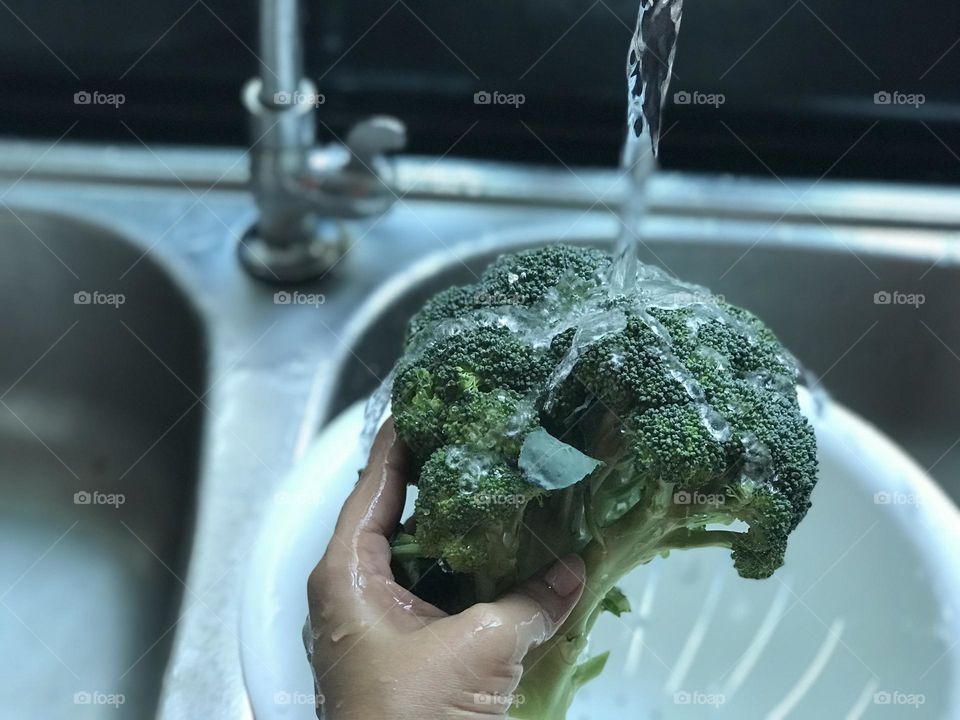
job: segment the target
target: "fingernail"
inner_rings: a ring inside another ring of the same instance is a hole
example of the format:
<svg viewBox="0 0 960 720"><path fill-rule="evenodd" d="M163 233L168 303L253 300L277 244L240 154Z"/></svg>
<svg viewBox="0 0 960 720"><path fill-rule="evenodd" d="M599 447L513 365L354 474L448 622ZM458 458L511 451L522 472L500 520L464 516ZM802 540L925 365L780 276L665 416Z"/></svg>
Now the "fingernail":
<svg viewBox="0 0 960 720"><path fill-rule="evenodd" d="M584 567L582 559L577 555L571 555L557 561L546 573L544 580L550 589L560 597L567 597L577 590L584 582Z"/></svg>

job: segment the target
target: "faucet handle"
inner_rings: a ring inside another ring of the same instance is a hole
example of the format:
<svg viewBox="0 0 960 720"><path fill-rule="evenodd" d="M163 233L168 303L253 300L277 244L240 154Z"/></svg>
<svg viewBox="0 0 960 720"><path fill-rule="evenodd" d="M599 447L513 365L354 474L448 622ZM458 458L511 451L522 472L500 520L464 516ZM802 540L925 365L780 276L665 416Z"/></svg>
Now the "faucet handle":
<svg viewBox="0 0 960 720"><path fill-rule="evenodd" d="M383 153L402 150L406 146L407 140L406 128L403 122L391 116L372 116L361 121L352 127L346 138L346 145L351 153L350 165L352 170L364 170L373 173L375 164Z"/></svg>

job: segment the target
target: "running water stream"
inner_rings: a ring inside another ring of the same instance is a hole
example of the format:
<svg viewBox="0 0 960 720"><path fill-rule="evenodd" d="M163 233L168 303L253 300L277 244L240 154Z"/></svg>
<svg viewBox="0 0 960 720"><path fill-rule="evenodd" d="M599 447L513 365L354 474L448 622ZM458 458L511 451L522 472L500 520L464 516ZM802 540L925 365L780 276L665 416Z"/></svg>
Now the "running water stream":
<svg viewBox="0 0 960 720"><path fill-rule="evenodd" d="M641 239L641 225L646 212L646 184L656 167L656 160L661 132L661 116L672 72L682 14L683 0L641 0L634 33L628 51L626 67L627 91L627 113L626 134L621 160L621 167L628 183L626 196L620 210L621 228L615 252L615 261L611 266L608 277L608 286L602 294L604 298L634 288L638 277L648 274L639 267L637 246ZM367 405L361 443L362 453L368 453L378 428L388 414L393 377L392 372L373 395ZM566 361L562 363L552 384L557 385L576 361L580 348L619 328L616 322L610 325L609 311L599 313L602 322L595 317L580 319L580 327L591 326L594 332L587 332L574 343Z"/></svg>
<svg viewBox="0 0 960 720"><path fill-rule="evenodd" d="M611 267L610 282L615 288L627 289L634 283L637 275L637 245L640 238L642 220L646 213L646 184L655 169L661 131L662 110L671 78L682 14L682 0L641 0L634 34L629 47L626 69L627 83L627 112L626 135L621 158L621 167L627 180L627 192L620 211L621 226L616 251L617 262Z"/></svg>

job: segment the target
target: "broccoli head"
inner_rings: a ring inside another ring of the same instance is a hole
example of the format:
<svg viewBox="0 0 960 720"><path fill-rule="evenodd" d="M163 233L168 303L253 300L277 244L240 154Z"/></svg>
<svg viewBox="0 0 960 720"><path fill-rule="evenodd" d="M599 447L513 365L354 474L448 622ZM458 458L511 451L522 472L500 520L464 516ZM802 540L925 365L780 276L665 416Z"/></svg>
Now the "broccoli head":
<svg viewBox="0 0 960 720"><path fill-rule="evenodd" d="M615 261L600 250L559 245L504 256L490 266L476 284L440 292L413 318L391 392L396 431L414 452L418 493L414 536L404 535L401 557L435 561L455 578L460 599L487 600L555 558L575 551L583 556L588 572L583 598L555 639L532 651L520 688L527 701L513 713L522 718L562 718L578 687L602 670L603 656L581 660L588 632L602 610L624 605L610 600L618 580L632 569L670 551L709 546L729 548L737 573L746 578L767 578L783 564L789 535L807 513L817 473L815 436L797 401L798 366L774 335L752 314L642 263L629 282L610 282ZM411 587L419 580L415 571L404 576Z"/></svg>

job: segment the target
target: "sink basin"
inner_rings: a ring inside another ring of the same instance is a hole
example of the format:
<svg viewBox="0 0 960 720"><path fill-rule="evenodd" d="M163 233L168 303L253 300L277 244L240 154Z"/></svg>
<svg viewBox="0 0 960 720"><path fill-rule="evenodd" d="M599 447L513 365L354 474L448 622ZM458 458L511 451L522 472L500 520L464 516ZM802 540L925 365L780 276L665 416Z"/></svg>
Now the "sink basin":
<svg viewBox="0 0 960 720"><path fill-rule="evenodd" d="M13 210L0 213L0 303L5 318L0 328L0 526L0 645L3 657L0 703L5 717L86 718L117 716L147 718L154 713L180 600L192 522L203 409L197 398L205 384L204 337L196 315L164 271L130 242L95 226L47 214Z"/></svg>
<svg viewBox="0 0 960 720"><path fill-rule="evenodd" d="M276 493L324 423L375 388L398 354L406 321L427 296L450 284L468 282L499 252L556 239L593 243L614 233L616 222L597 198L619 198L616 171L550 169L432 158L397 158L402 203L363 230L333 279L297 290L325 297L321 304L277 303L275 290L253 282L236 263L236 243L257 215L247 188L246 149L109 147L64 141L56 145L3 141L0 156L0 299L5 317L0 329L0 529L0 650L5 661L0 693L4 717L249 718L252 682L269 679L280 670L254 656L245 670L238 658L252 644L238 638L244 584L265 582L250 572L250 558L260 553L257 534L267 515L290 508L291 498ZM960 304L960 254L951 243L960 225L960 193L946 189L833 182L805 183L664 173L653 178L648 258L687 279L701 282L761 314L841 402L880 426L958 498L960 494L960 374L956 370L960 330L949 314ZM921 308L873 305L873 295L881 290L927 293ZM292 603L288 640L301 670L300 607ZM292 597L303 603L303 572L291 574ZM319 556L313 544L304 551L304 568ZM74 493L90 492L88 504L74 505ZM88 305L72 303L76 292L90 293Z"/></svg>
<svg viewBox="0 0 960 720"><path fill-rule="evenodd" d="M690 240L674 237L662 241L653 236L641 252L641 260L662 266L684 280L700 283L760 316L834 397L885 431L918 460L955 500L960 500L960 453L949 454L960 436L960 408L953 399L960 396L960 362L954 352L960 352L960 325L954 320L955 308L960 306L960 267L933 267L927 258L878 251L854 253L843 247L824 248L811 244L800 247L794 245L726 243L715 238ZM407 282L398 282L370 302L369 319L343 360L328 415L333 417L373 391L399 355L408 318L433 294L452 285L472 283L496 256L528 244L544 244L552 238L533 236L455 258L446 250L408 272ZM919 307L875 303L877 292L924 293L926 302ZM583 244L604 245L588 237L578 239Z"/></svg>

